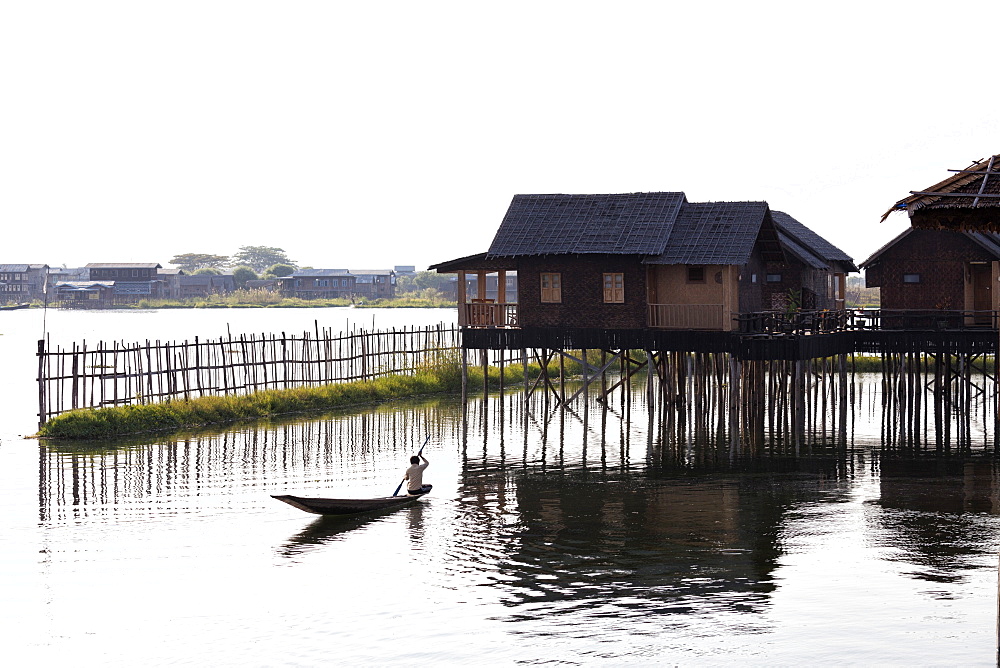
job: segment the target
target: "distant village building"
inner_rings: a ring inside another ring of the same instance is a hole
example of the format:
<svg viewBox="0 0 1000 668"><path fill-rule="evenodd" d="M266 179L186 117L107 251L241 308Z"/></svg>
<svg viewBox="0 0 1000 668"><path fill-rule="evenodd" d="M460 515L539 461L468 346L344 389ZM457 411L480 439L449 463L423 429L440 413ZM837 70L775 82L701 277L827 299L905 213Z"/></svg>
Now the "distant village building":
<svg viewBox="0 0 1000 668"><path fill-rule="evenodd" d="M690 203L682 192L596 195L515 195L488 251L431 266L440 273L458 273L459 322L464 327L510 327L559 330L600 328L606 330L679 329L729 331L738 328L737 314L789 307L795 299L817 309L843 309L846 273L856 270L850 258L790 216L771 211L766 202ZM506 292L508 273L516 272L519 284L516 304ZM466 278L472 273L486 290L468 294ZM496 297L488 296L488 276L497 276Z"/></svg>
<svg viewBox="0 0 1000 668"><path fill-rule="evenodd" d="M377 299L381 298L390 299L395 296L396 275L394 270L307 269L296 271L290 276L279 279L282 293L287 295L305 299L356 298Z"/></svg>
<svg viewBox="0 0 1000 668"><path fill-rule="evenodd" d="M355 277L355 295L368 299L391 299L395 297L396 275L395 270L350 270L350 274Z"/></svg>
<svg viewBox="0 0 1000 668"><path fill-rule="evenodd" d="M232 274L197 274L187 275L182 273L178 278L179 299L202 298L212 295L223 295L231 293L236 289L235 282Z"/></svg>
<svg viewBox="0 0 1000 668"><path fill-rule="evenodd" d="M48 283L50 286L60 282L77 282L89 280L89 269L85 267L65 268L50 268L48 272Z"/></svg>
<svg viewBox="0 0 1000 668"><path fill-rule="evenodd" d="M353 296L355 292L356 278L346 269L302 269L295 271L292 275L278 279L281 292L288 296L304 299L322 299L349 298Z"/></svg>
<svg viewBox="0 0 1000 668"><path fill-rule="evenodd" d="M180 280L185 274L184 270L175 268L161 268L156 272L161 282L160 289L160 297L168 299L180 299L182 293Z"/></svg>
<svg viewBox="0 0 1000 668"><path fill-rule="evenodd" d="M159 276L158 270L162 268L159 263L91 263L86 266L89 271L89 277L91 281L113 281L115 303L132 303L143 299L163 297L165 279Z"/></svg>
<svg viewBox="0 0 1000 668"><path fill-rule="evenodd" d="M0 303L24 303L43 299L49 266L44 264L0 264Z"/></svg>
<svg viewBox="0 0 1000 668"><path fill-rule="evenodd" d="M53 286L54 297L50 300L54 305L66 308L111 308L115 303L114 281L57 281Z"/></svg>
<svg viewBox="0 0 1000 668"><path fill-rule="evenodd" d="M244 285L245 289L250 290L264 290L277 292L280 287L279 279L248 279Z"/></svg>

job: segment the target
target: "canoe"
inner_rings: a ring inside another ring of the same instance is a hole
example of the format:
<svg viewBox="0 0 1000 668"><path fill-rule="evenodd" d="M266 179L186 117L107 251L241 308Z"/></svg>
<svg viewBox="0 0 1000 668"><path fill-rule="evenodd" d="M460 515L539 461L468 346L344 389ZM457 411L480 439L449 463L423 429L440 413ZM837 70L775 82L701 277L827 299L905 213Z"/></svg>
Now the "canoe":
<svg viewBox="0 0 1000 668"><path fill-rule="evenodd" d="M306 512L324 515L348 515L393 509L414 503L430 490L431 485L425 485L428 491L418 495L409 495L363 499L344 499L309 497L299 497L291 495L271 495L276 499Z"/></svg>

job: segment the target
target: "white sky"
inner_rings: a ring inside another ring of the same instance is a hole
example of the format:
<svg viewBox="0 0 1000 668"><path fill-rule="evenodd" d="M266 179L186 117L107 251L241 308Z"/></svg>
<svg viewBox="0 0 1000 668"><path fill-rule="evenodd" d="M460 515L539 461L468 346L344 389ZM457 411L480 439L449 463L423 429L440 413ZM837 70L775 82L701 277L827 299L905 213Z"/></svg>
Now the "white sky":
<svg viewBox="0 0 1000 668"><path fill-rule="evenodd" d="M486 250L514 193L685 191L690 201L761 200L795 217L861 261L908 225L905 213L879 224L880 215L898 199L1000 149L991 53L1000 21L1000 3L974 0L956 5L925 2L702 2L439 2L86 1L7 0L0 4L0 217L4 230L0 263L161 262L186 251L230 255L243 245L277 245L302 266L366 268L429 264Z"/></svg>

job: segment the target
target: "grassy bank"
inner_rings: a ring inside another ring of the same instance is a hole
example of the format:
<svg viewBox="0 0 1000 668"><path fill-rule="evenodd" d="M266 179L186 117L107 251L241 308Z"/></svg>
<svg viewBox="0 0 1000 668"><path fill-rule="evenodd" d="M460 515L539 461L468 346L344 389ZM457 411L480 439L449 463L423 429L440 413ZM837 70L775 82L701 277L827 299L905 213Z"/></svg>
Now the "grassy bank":
<svg viewBox="0 0 1000 668"><path fill-rule="evenodd" d="M213 396L157 403L75 410L56 416L44 424L37 434L42 437L66 439L90 439L113 438L142 433L188 429L213 424L226 424L286 414L304 413L345 406L367 404L420 395L458 392L461 388L461 377L458 371L448 368L409 375L388 376L375 380L256 392L248 395ZM482 384L482 371L470 369L470 380Z"/></svg>
<svg viewBox="0 0 1000 668"><path fill-rule="evenodd" d="M461 366L454 363L437 368L420 371L412 375L393 375L374 380L258 392L246 395L214 396L157 403L73 410L50 419L42 426L37 435L44 438L92 440L118 438L138 434L187 430L212 425L222 425L289 414L318 412L334 408L370 404L423 395L457 393L461 391ZM470 366L468 370L469 388L481 389L484 381L482 367ZM500 385L500 369L488 366L486 382L490 388L497 389ZM566 374L579 374L579 364L566 364ZM504 385L516 385L517 376L508 371ZM536 376L541 369L536 365L529 365L529 374ZM558 366L550 365L549 375L559 375Z"/></svg>
<svg viewBox="0 0 1000 668"><path fill-rule="evenodd" d="M133 309L211 308L312 308L353 306L363 308L455 308L457 303L443 300L403 296L392 299L379 299L373 300L357 299L353 302L348 298L326 299L303 299L283 296L277 292L266 290L238 290L233 293L183 299L143 299L134 304L121 305L114 308Z"/></svg>

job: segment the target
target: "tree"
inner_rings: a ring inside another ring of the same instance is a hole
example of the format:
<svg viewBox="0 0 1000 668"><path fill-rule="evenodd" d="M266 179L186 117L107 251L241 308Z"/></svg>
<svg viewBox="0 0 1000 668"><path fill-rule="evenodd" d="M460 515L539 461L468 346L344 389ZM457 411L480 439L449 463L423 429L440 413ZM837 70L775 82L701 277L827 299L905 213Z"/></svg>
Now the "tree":
<svg viewBox="0 0 1000 668"><path fill-rule="evenodd" d="M275 277L284 277L292 275L295 271L295 267L289 264L275 264L268 268L266 273L267 273Z"/></svg>
<svg viewBox="0 0 1000 668"><path fill-rule="evenodd" d="M256 273L261 273L273 265L282 264L291 265L294 269L295 263L287 257L283 249L274 247L258 246L242 246L236 254L232 256L231 263L236 267L243 266L251 268Z"/></svg>
<svg viewBox="0 0 1000 668"><path fill-rule="evenodd" d="M444 292L452 281L452 276L430 271L419 271L413 279L416 289L422 290L428 288L432 288Z"/></svg>
<svg viewBox="0 0 1000 668"><path fill-rule="evenodd" d="M247 266L238 266L233 269L233 279L238 288L245 288L248 280L258 280L258 274L251 268Z"/></svg>
<svg viewBox="0 0 1000 668"><path fill-rule="evenodd" d="M189 273L205 268L218 270L224 268L230 261L230 257L210 254L192 253L178 254L168 262Z"/></svg>
<svg viewBox="0 0 1000 668"><path fill-rule="evenodd" d="M193 275L219 275L222 273L218 269L206 267L193 271Z"/></svg>

